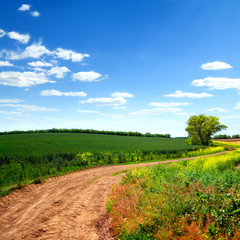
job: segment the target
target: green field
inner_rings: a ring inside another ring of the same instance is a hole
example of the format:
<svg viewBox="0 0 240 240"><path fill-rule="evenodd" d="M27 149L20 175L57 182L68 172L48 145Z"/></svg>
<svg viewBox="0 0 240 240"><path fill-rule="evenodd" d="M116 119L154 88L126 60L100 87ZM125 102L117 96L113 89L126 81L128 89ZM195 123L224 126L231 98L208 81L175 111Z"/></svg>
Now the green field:
<svg viewBox="0 0 240 240"><path fill-rule="evenodd" d="M104 151L123 152L146 151L171 152L201 148L198 146L190 146L185 144L185 139L177 138L149 138L145 137L123 136L93 134L73 133L35 133L31 134L2 135L0 135L0 155L9 155L20 156L45 154L69 152L93 152Z"/></svg>
<svg viewBox="0 0 240 240"><path fill-rule="evenodd" d="M185 139L177 138L170 138L122 136L94 134L72 133L29 133L25 134L0 135L0 196L10 192L11 190L25 185L25 184L41 182L48 177L61 175L73 171L89 167L115 164L132 163L151 161L158 161L160 160L208 154L215 152L223 151L224 148L199 149L203 146L191 146L185 144Z"/></svg>

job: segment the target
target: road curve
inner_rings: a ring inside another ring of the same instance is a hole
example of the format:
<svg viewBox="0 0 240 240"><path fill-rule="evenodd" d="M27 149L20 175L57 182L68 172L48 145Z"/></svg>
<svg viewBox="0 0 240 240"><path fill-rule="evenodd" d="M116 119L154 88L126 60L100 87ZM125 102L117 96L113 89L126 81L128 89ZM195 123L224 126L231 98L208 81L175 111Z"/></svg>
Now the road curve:
<svg viewBox="0 0 240 240"><path fill-rule="evenodd" d="M105 204L107 195L114 184L118 183L123 174L113 175L115 173L127 169L143 166L147 166L165 163L170 163L185 160L192 160L198 157L180 159L157 162L143 163L131 165L121 165L107 166L92 168L71 173L63 176L50 178L43 184L33 184L14 191L10 194L0 198L0 240L31 239L59 239L69 239L73 240L77 239L86 240L112 239L109 233L106 215L106 206ZM214 154L215 155L226 153L228 151L220 153Z"/></svg>

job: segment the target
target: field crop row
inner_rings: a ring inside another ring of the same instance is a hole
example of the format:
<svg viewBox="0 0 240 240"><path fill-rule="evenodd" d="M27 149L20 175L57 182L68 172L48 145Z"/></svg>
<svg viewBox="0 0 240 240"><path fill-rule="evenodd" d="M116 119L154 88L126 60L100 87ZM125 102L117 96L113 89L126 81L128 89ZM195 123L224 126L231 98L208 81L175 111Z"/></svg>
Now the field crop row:
<svg viewBox="0 0 240 240"><path fill-rule="evenodd" d="M147 151L148 152L152 151L165 152L172 152L195 149L201 148L201 146L190 146L185 144L185 139L175 138L153 138L121 136L116 136L96 134L72 133L43 133L39 134L35 133L30 133L28 134L6 135L0 135L0 156L6 155L9 156L18 156L43 155L57 153L76 152L74 153L85 152L97 152L101 151L122 152Z"/></svg>

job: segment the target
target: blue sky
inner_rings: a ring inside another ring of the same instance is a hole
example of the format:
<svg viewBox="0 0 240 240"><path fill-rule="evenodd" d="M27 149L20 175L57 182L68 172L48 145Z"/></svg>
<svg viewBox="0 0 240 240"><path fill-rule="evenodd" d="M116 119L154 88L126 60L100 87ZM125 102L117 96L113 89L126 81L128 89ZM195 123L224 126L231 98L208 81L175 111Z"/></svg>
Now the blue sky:
<svg viewBox="0 0 240 240"><path fill-rule="evenodd" d="M88 128L102 130L115 130L160 133L169 133L173 136L186 136L185 127L189 116L202 113L219 117L221 122L229 128L221 133L231 134L239 134L240 124L240 18L240 2L236 0L187 0L183 1L175 0L121 0L49 1L31 0L27 1L1 0L0 15L0 131L57 128Z"/></svg>

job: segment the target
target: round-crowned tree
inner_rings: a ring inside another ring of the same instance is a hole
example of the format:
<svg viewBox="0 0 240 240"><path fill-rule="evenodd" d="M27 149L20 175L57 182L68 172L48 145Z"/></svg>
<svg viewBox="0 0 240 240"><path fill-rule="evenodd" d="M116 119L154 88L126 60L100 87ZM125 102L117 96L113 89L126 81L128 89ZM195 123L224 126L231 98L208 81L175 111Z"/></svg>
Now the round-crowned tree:
<svg viewBox="0 0 240 240"><path fill-rule="evenodd" d="M209 145L209 139L210 141L212 135L222 130L227 128L227 126L222 124L220 124L219 119L218 117L212 116L207 116L203 114L199 114L201 115L194 115L189 118L187 122L187 128L185 129L188 133L189 134L189 138L187 142L188 144L203 145Z"/></svg>

